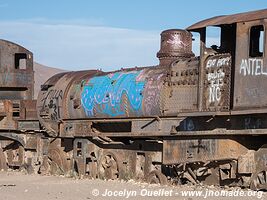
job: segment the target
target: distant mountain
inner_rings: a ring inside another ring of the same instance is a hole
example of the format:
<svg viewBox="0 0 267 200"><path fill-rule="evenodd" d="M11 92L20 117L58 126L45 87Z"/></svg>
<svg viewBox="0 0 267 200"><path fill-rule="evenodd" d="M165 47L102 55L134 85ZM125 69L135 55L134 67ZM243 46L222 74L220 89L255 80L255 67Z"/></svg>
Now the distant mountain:
<svg viewBox="0 0 267 200"><path fill-rule="evenodd" d="M34 90L34 98L36 99L40 90L41 85L45 83L50 77L58 73L64 72L67 70L64 70L56 68L49 67L38 63L34 62L33 69L34 67L34 77L35 81Z"/></svg>

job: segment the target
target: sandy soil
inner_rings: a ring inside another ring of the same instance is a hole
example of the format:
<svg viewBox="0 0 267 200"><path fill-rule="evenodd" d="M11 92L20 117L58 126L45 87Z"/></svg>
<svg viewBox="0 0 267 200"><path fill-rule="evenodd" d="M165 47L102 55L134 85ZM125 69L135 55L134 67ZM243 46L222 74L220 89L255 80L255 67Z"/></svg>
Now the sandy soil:
<svg viewBox="0 0 267 200"><path fill-rule="evenodd" d="M240 190L240 188L220 188L203 186L167 186L149 185L145 183L137 183L133 181L126 182L120 181L105 181L101 180L77 179L51 176L29 175L24 174L21 172L0 172L0 199L3 200L86 200L90 199L99 200L131 199L129 200L146 199L194 200L204 199L217 200L222 200L234 199L238 200L263 199L267 199L267 193L257 192L246 190Z"/></svg>

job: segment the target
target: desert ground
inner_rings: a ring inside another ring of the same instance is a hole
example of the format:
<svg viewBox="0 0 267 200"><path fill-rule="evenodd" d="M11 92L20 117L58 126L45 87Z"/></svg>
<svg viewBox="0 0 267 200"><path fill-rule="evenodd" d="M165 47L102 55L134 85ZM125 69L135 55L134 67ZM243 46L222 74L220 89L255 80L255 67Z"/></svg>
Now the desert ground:
<svg viewBox="0 0 267 200"><path fill-rule="evenodd" d="M79 179L56 176L27 175L22 172L17 172L11 171L9 172L0 172L0 200L86 200L90 199L97 200L113 200L126 199L135 200L140 199L144 200L148 199L193 200L207 199L214 200L226 200L231 199L238 200L267 199L267 193L251 191L246 189L242 190L239 188L220 188L212 186L170 186L150 185L143 183L132 181L125 182L123 181L109 181L101 180Z"/></svg>

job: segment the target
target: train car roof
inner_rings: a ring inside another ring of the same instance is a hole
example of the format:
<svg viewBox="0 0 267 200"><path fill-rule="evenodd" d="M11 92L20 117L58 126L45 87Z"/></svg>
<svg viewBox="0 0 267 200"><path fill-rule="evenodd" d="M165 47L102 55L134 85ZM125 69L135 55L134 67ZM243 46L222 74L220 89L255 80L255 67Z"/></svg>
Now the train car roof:
<svg viewBox="0 0 267 200"><path fill-rule="evenodd" d="M16 46L24 50L25 51L30 52L28 53L33 53L31 51L22 46L18 44L7 40L1 39L0 40L0 45L2 43L3 44L4 43L9 44L13 46Z"/></svg>
<svg viewBox="0 0 267 200"><path fill-rule="evenodd" d="M256 20L261 19L267 19L267 9L262 9L264 10L260 10L242 13L237 14L229 15L218 16L201 21L194 24L188 27L187 30L189 30L189 31L198 29L209 26L213 26L227 24L231 24L239 22L244 22Z"/></svg>

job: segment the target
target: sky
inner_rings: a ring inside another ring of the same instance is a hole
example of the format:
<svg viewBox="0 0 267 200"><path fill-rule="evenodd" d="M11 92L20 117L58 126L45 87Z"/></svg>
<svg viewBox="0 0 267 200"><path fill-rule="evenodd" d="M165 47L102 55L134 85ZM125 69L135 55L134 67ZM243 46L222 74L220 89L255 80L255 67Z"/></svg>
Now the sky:
<svg viewBox="0 0 267 200"><path fill-rule="evenodd" d="M147 66L159 64L156 54L159 49L160 43L160 34L163 30L175 28L183 29L201 20L215 16L231 14L267 8L267 0L189 0L185 1L173 0L71 0L27 0L23 1L19 0L0 0L0 38L12 41L21 45L33 52L35 62L49 66L69 70L100 69L106 71L129 67L140 66Z"/></svg>

